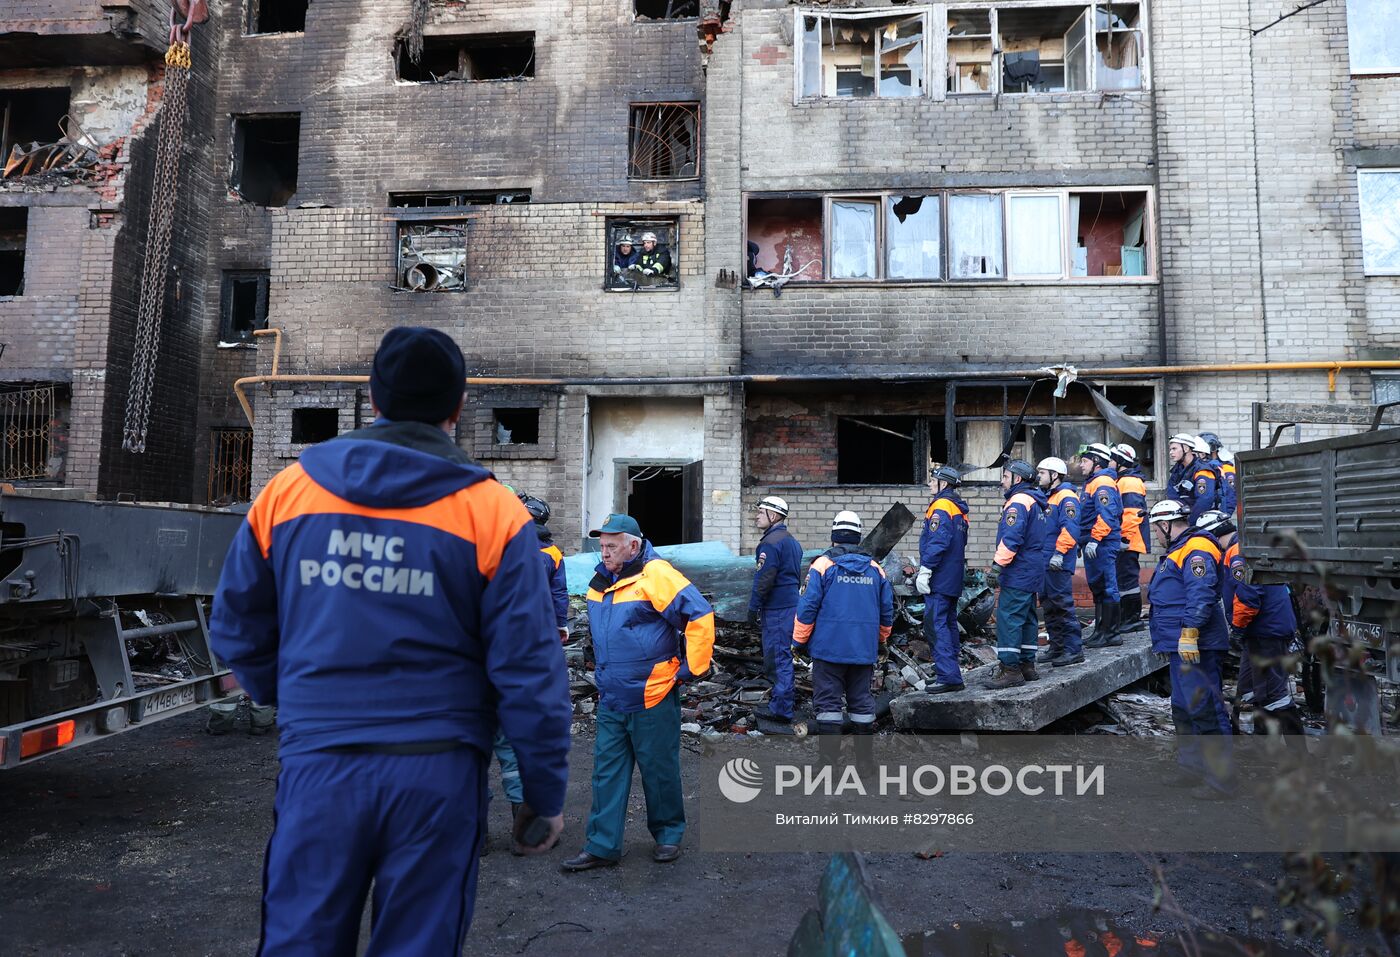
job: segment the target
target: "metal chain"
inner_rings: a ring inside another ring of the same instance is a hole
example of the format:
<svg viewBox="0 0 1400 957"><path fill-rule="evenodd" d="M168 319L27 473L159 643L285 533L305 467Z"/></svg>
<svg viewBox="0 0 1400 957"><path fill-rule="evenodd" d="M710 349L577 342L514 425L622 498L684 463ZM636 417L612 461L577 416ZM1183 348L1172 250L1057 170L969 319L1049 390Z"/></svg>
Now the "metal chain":
<svg viewBox="0 0 1400 957"><path fill-rule="evenodd" d="M189 43L171 44L166 54L165 88L157 144L157 153L147 231L146 254L142 272L137 324L123 435L123 448L134 453L144 453L158 358L181 155L188 101L187 93L191 62Z"/></svg>

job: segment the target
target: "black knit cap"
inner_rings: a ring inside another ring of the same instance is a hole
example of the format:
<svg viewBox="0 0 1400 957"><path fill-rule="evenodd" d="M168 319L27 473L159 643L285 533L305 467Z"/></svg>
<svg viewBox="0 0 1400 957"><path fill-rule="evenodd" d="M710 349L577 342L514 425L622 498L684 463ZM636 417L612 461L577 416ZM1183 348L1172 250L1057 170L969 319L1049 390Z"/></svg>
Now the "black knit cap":
<svg viewBox="0 0 1400 957"><path fill-rule="evenodd" d="M456 412L465 390L465 362L460 349L451 337L435 329L405 326L392 328L384 336L375 354L370 379L371 396L380 414L391 421L415 421L436 425L448 419Z"/></svg>

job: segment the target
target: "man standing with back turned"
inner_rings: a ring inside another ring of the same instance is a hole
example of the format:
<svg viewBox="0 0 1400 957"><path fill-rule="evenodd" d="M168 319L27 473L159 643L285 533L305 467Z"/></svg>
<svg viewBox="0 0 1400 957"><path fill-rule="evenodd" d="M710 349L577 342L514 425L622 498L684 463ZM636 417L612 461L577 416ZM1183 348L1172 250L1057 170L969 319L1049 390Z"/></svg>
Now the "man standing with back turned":
<svg viewBox="0 0 1400 957"><path fill-rule="evenodd" d="M437 330L403 327L389 330L374 357L370 386L376 423L309 449L259 494L226 559L210 622L213 649L258 702L278 705L281 733L274 827L265 862L260 955L337 955L354 953L365 899L373 884L373 922L367 954L459 955L472 916L490 749L498 722L518 753L526 805L515 823L515 845L527 854L550 848L562 829L571 711L566 675L533 522L514 495L461 452L449 436L461 413L465 376L463 356L453 340ZM528 828L537 843L521 846ZM538 815L548 827L530 827Z"/></svg>

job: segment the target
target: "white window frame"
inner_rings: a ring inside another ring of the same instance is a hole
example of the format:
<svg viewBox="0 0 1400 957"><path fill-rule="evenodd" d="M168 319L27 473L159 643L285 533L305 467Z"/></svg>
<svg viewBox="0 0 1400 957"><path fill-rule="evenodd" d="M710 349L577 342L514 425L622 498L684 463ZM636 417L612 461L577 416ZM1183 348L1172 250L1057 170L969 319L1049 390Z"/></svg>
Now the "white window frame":
<svg viewBox="0 0 1400 957"><path fill-rule="evenodd" d="M934 16L935 10L943 8L929 5L912 5L871 9L840 9L795 7L793 11L793 49L794 53L793 90L793 104L819 101L898 102L940 97L947 80L935 85L932 81L935 48L945 52L942 60L946 61L946 44L942 36L946 28L946 18L940 27ZM879 44L876 40L875 60L876 66L875 95L868 97L842 97L821 95L803 96L805 19L809 17L848 20L881 19L912 19L917 16L922 17L924 42L923 92L917 96L901 97L886 97L879 95Z"/></svg>
<svg viewBox="0 0 1400 957"><path fill-rule="evenodd" d="M1364 220L1365 212L1361 204L1361 180L1363 176L1378 174L1388 174L1400 176L1400 167L1379 167L1375 168L1357 169L1358 205L1358 217L1357 224L1359 233L1364 230ZM1383 269L1379 268L1374 270L1367 268L1365 262L1365 245L1363 232L1362 245L1362 266L1364 275L1370 277L1395 276L1400 275L1400 266Z"/></svg>
<svg viewBox="0 0 1400 957"><path fill-rule="evenodd" d="M1064 191L1048 190L1012 189L1004 192L1002 211L1004 219L1003 228L1005 251L1005 271L1007 281L1055 281L1068 278L1067 251L1068 243L1067 228L1067 195ZM1057 273L1018 273L1013 270L1013 252L1012 207L1018 198L1044 199L1054 197L1057 201L1060 237L1058 262L1059 268Z"/></svg>
<svg viewBox="0 0 1400 957"><path fill-rule="evenodd" d="M1351 41L1353 20L1352 19L1352 5L1351 0L1344 0L1347 17L1348 55L1348 68L1351 76L1362 76L1366 77L1379 76L1391 76L1400 75L1400 66L1394 67L1358 67L1353 63Z"/></svg>

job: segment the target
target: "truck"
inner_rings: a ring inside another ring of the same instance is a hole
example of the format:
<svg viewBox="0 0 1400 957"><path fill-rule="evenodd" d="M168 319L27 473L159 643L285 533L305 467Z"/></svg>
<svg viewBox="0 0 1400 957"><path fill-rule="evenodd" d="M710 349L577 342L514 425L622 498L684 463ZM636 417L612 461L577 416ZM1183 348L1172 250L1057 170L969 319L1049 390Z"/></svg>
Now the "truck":
<svg viewBox="0 0 1400 957"><path fill-rule="evenodd" d="M1298 604L1308 650L1302 658L1301 683L1310 708L1359 731L1382 733L1382 692L1393 692L1400 681L1400 428L1382 427L1396 419L1396 403L1356 407L1253 403L1254 448L1237 455L1240 520L1240 549L1253 582L1289 585ZM1297 440L1304 424L1346 433L1291 443L1281 441L1290 430ZM1274 426L1266 440L1263 429L1268 423Z"/></svg>
<svg viewBox="0 0 1400 957"><path fill-rule="evenodd" d="M186 505L94 501L73 490L18 489L0 485L0 770L10 769L241 694L233 675L212 655L208 632L208 613L226 553L244 517L232 510Z"/></svg>

